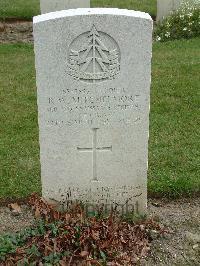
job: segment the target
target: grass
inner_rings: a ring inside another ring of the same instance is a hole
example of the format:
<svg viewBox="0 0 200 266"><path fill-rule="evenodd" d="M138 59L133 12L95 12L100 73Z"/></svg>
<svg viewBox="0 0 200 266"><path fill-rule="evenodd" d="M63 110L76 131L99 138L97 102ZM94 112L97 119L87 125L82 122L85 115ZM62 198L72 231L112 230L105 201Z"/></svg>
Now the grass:
<svg viewBox="0 0 200 266"><path fill-rule="evenodd" d="M151 99L151 125L149 155L149 193L155 195L159 195L171 197L176 197L182 195L189 195L200 192L200 171L199 167L200 163L200 144L199 140L200 120L199 105L200 107L200 80L199 71L200 67L199 54L199 44L200 38L195 39L176 41L164 43L158 43L154 44L153 63L152 92Z"/></svg>
<svg viewBox="0 0 200 266"><path fill-rule="evenodd" d="M110 7L123 8L137 10L146 12L150 14L155 17L156 15L156 6L157 0L91 0L91 3L92 7Z"/></svg>
<svg viewBox="0 0 200 266"><path fill-rule="evenodd" d="M1 109L0 117L1 123L1 148L0 152L1 156L0 179L0 198L7 197L24 197L34 191L40 192L39 151L38 137L37 118L36 93L35 77L34 64L33 47L29 45L0 45L0 91L1 95L0 99Z"/></svg>
<svg viewBox="0 0 200 266"><path fill-rule="evenodd" d="M4 18L10 17L19 18L30 19L34 16L39 14L40 13L39 0L0 0L0 18L6 19Z"/></svg>
<svg viewBox="0 0 200 266"><path fill-rule="evenodd" d="M149 185L148 183L149 194L155 196L178 197L183 195L187 196L195 194L200 192L200 172L199 167L200 163L199 158L200 144L198 136L200 125L198 110L200 103L199 87L200 81L199 71L200 63L198 58L200 37L195 39L170 42L154 44L153 53L151 102L149 160ZM41 192L40 176L39 153L35 78L33 49L32 45L23 44L17 45L5 44L0 46L0 76L1 108L0 116L1 124L1 163L0 186L0 199L14 197L19 198L28 196L33 192Z"/></svg>
<svg viewBox="0 0 200 266"><path fill-rule="evenodd" d="M40 0L0 0L0 18L4 19L8 17L31 19L34 16L40 14L39 1ZM156 0L91 0L91 7L114 7L131 9L143 11L147 12L154 16L156 15Z"/></svg>

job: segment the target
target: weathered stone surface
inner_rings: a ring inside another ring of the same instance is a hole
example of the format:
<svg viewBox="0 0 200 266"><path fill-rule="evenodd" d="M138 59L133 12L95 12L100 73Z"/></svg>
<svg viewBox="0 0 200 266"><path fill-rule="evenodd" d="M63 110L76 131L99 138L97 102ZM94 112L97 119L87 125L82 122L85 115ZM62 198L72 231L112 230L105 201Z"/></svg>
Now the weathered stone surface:
<svg viewBox="0 0 200 266"><path fill-rule="evenodd" d="M157 21L159 21L164 20L162 19L170 14L170 12L171 12L175 11L180 5L180 4L182 0L157 0Z"/></svg>
<svg viewBox="0 0 200 266"><path fill-rule="evenodd" d="M150 94L152 44L152 18L147 14L128 10L110 9L79 9L45 14L34 18L34 33L36 64L40 137L41 161L43 196L49 200L64 201L68 203L74 200L80 200L93 206L102 204L109 209L115 205L121 212L134 211L142 213L146 212L147 192L147 174Z"/></svg>
<svg viewBox="0 0 200 266"><path fill-rule="evenodd" d="M68 9L77 8L89 8L90 6L90 0L40 0L40 7L42 15L44 13L45 13L57 11Z"/></svg>
<svg viewBox="0 0 200 266"><path fill-rule="evenodd" d="M157 0L157 21L161 21L170 14L175 11L183 4L187 2L192 3L190 4L197 3L198 1L200 2L199 0Z"/></svg>

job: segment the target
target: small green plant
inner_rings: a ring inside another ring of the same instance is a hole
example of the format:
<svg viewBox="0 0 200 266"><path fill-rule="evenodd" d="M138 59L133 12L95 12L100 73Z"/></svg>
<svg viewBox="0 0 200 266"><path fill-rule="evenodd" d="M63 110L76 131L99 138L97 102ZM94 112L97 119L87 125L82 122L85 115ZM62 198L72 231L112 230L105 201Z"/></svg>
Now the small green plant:
<svg viewBox="0 0 200 266"><path fill-rule="evenodd" d="M39 251L37 246L34 244L30 247L30 248L26 250L26 253L31 256L39 257L41 255Z"/></svg>
<svg viewBox="0 0 200 266"><path fill-rule="evenodd" d="M37 226L33 228L28 228L21 232L17 234L8 234L1 236L0 237L0 260L4 261L6 255L9 254L15 253L17 249L18 248L22 247L24 245L28 238L38 236L43 236L46 231L46 230L44 222L45 221L39 220Z"/></svg>
<svg viewBox="0 0 200 266"><path fill-rule="evenodd" d="M15 235L8 235L0 238L0 265L9 265L12 261L12 265L25 266L43 265L47 266L54 265L100 265L104 266L108 265L131 265L135 264L135 257L140 258L147 255L151 240L147 233L151 228L158 231L161 235L163 229L155 222L151 219L134 223L132 219L130 223L114 213L110 213L107 217L102 218L96 217L85 217L83 220L83 209L78 205L69 211L65 212L60 212L55 209L37 195L33 194L29 202L32 206L33 210L38 209L37 217L40 217L40 221L35 226Z"/></svg>
<svg viewBox="0 0 200 266"><path fill-rule="evenodd" d="M24 231L23 233L15 234L17 235L11 234L7 234L3 236L0 237L0 262L1 260L3 261L5 260L5 256L8 254L15 253L17 248L22 247L26 240L30 235L31 230L28 231L30 232Z"/></svg>
<svg viewBox="0 0 200 266"><path fill-rule="evenodd" d="M177 11L172 13L170 16L165 18L162 22L157 25L154 35L155 40L158 41L164 42L165 41L179 39L187 39L196 37L200 36L200 5L199 1L193 3L189 2L184 2L181 6Z"/></svg>
<svg viewBox="0 0 200 266"><path fill-rule="evenodd" d="M57 265L62 258L63 257L66 255L70 256L69 255L67 252L59 253L55 253L57 252L49 254L49 256L44 257L43 260L45 263L45 265Z"/></svg>
<svg viewBox="0 0 200 266"><path fill-rule="evenodd" d="M131 224L133 224L143 222L147 219L147 216L145 215L136 214L129 212L131 213L128 213L124 215L123 214L122 220Z"/></svg>

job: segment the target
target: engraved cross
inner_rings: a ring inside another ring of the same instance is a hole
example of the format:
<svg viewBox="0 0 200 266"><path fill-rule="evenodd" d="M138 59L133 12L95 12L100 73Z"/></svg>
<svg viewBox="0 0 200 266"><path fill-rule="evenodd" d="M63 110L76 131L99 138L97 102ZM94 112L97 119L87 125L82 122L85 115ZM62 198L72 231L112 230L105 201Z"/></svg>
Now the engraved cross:
<svg viewBox="0 0 200 266"><path fill-rule="evenodd" d="M91 148L83 148L77 147L77 150L80 152L92 152L93 154L93 179L91 180L95 181L98 181L97 174L97 154L98 150L100 152L112 151L112 146L106 147L97 147L97 132L98 128L94 128L93 130L92 128L93 134L93 144Z"/></svg>

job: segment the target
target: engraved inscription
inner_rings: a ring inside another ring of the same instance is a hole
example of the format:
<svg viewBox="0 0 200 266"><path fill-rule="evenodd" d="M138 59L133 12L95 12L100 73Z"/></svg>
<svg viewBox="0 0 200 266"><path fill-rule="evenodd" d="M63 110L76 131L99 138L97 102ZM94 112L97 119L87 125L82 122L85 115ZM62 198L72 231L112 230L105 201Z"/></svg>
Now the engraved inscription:
<svg viewBox="0 0 200 266"><path fill-rule="evenodd" d="M113 79L119 74L120 68L120 51L119 47L114 39L110 36L105 33L98 31L93 24L91 31L82 34L75 39L70 45L67 66L67 73L75 79L80 80L87 82L92 83L103 81L109 79Z"/></svg>
<svg viewBox="0 0 200 266"><path fill-rule="evenodd" d="M98 128L94 128L92 129L93 131L93 147L89 148L88 147L86 148L82 148L78 147L77 150L80 152L92 152L93 154L93 179L91 180L95 181L98 181L97 174L97 151L104 152L108 151L112 151L112 146L106 147L97 147L97 132Z"/></svg>
<svg viewBox="0 0 200 266"><path fill-rule="evenodd" d="M85 88L77 88L73 89L67 88L62 90L58 96L50 96L45 100L49 102L48 103L47 112L48 112L47 121L48 125L61 127L66 126L87 125L94 128L106 125L111 125L123 124L127 125L134 124L140 121L141 117L141 111L144 105L143 98L140 94L130 94L129 90L125 88L115 87L101 88L101 93L94 95L89 89Z"/></svg>
<svg viewBox="0 0 200 266"><path fill-rule="evenodd" d="M81 202L85 202L85 206L89 208L93 207L99 209L97 208L103 209L107 212L108 211L115 210L124 214L132 212L138 214L140 209L139 201L143 194L144 187L140 186L129 186L123 185L125 186L107 187L96 187L95 191L88 187L87 188L73 187L59 188L57 191L55 188L52 190L46 190L45 193L51 195L51 200L58 201L62 204L65 209L71 206L71 204ZM75 195L79 195L77 201L77 196L76 198ZM59 198L56 196L59 195ZM91 200L92 197L92 202Z"/></svg>

